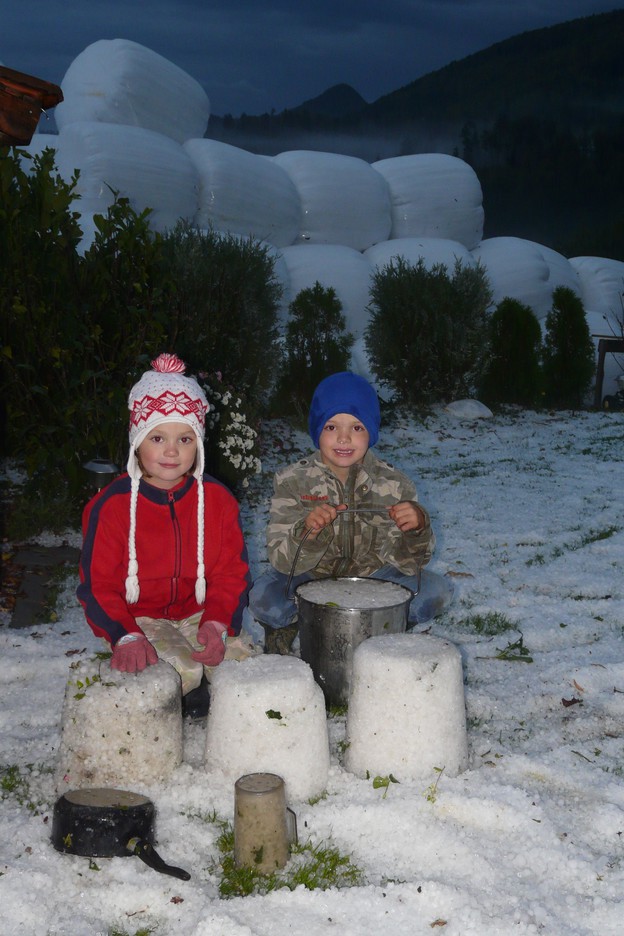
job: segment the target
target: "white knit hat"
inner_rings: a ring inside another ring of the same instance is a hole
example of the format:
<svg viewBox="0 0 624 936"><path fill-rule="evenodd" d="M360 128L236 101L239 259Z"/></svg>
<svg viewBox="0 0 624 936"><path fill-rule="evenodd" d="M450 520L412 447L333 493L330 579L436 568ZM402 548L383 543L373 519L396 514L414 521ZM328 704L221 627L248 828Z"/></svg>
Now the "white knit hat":
<svg viewBox="0 0 624 936"><path fill-rule="evenodd" d="M198 440L196 462L193 474L198 482L198 511L197 576L195 593L198 604L204 604L206 589L204 561L204 492L203 488L205 419L209 406L205 394L195 379L184 376L185 365L176 355L164 353L151 362L152 370L145 373L129 392L128 405L130 412L129 440L130 448L127 467L131 482L128 576L126 580L126 599L129 604L137 603L139 596L138 565L136 554L136 518L139 484L142 474L136 452L141 443L154 426L165 423L180 422L188 424L193 430Z"/></svg>

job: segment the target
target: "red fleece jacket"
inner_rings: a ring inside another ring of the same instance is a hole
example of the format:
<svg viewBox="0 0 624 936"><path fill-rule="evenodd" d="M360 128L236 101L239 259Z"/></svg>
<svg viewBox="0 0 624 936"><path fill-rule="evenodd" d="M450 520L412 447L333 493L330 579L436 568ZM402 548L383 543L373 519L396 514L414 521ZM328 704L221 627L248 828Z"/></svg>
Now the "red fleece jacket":
<svg viewBox="0 0 624 936"><path fill-rule="evenodd" d="M189 477L172 491L160 490L141 480L136 513L136 548L140 594L137 604L128 605L125 596L125 583L128 567L128 546L130 511L130 478L124 473L88 502L83 513L83 544L80 563L80 583L77 594L93 632L113 644L127 633L142 633L135 619L142 616L178 621L202 611L201 621L212 620L226 624L231 635L239 633L250 579L237 501L224 486L208 476L203 479L205 502L204 564L207 589L204 605L198 605L195 598L197 563L197 480Z"/></svg>

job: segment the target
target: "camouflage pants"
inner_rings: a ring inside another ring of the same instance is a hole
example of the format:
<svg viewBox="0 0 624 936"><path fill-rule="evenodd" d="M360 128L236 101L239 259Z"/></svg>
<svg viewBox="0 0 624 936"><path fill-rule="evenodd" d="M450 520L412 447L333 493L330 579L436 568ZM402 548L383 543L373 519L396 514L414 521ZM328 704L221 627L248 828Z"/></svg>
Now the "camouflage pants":
<svg viewBox="0 0 624 936"><path fill-rule="evenodd" d="M180 675L183 695L198 687L204 674L210 679L213 667L207 667L193 659L191 655L194 650L203 649L197 640L197 631L201 616L201 612L180 621L142 617L136 619L137 623L156 651L159 658L173 666ZM257 652L245 634L237 637L227 636L225 660L243 660Z"/></svg>

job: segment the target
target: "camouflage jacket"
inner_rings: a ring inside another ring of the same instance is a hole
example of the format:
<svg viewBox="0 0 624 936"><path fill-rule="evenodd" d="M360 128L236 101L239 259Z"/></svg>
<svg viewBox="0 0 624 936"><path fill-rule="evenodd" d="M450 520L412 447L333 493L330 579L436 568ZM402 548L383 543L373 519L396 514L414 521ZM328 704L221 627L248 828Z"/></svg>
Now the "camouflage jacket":
<svg viewBox="0 0 624 936"><path fill-rule="evenodd" d="M334 523L320 532L316 538L308 537L303 543L305 515L319 503L346 504L351 508L389 507L400 501L417 501L416 487L408 477L377 457L369 449L360 465L353 466L344 485L321 460L318 452L276 472L267 533L268 560L279 571L289 574L299 547L301 546L294 574L312 570L315 577L343 575L369 575L387 563L410 575L414 575L431 557L435 541L427 511L419 504L426 518L425 528L421 531L401 532L383 509L376 513L340 513Z"/></svg>

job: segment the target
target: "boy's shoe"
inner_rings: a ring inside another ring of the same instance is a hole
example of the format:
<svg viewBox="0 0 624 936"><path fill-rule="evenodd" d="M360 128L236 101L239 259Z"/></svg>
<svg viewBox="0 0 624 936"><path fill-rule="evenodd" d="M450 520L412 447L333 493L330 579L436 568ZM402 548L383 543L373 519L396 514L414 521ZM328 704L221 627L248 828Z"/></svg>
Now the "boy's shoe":
<svg viewBox="0 0 624 936"><path fill-rule="evenodd" d="M204 675L199 686L192 690L182 697L182 715L192 720L198 720L206 718L209 710L210 700L210 695L208 683L205 675Z"/></svg>
<svg viewBox="0 0 624 936"><path fill-rule="evenodd" d="M295 621L290 624L282 628L273 628L267 625L262 625L265 632L264 652L269 653L283 655L289 655L291 650L292 645L298 633L298 623Z"/></svg>

